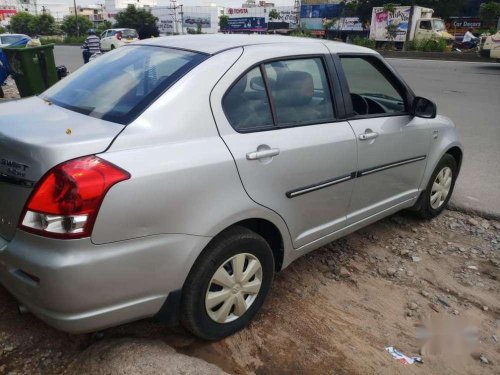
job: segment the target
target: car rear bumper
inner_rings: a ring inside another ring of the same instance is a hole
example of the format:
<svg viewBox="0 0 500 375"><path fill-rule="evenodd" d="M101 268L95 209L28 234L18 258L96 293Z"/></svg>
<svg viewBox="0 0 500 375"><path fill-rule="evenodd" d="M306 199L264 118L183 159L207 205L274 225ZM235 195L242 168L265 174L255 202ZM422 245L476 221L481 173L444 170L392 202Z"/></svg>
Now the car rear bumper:
<svg viewBox="0 0 500 375"><path fill-rule="evenodd" d="M8 242L0 238L0 283L23 304L26 308L48 324L58 329L73 333L91 332L127 322L153 316L159 312L170 292L181 289L185 279L194 261L211 238L205 237L173 234L152 236L100 245L93 244L90 239L74 240L60 240L48 239L18 231L12 241Z"/></svg>

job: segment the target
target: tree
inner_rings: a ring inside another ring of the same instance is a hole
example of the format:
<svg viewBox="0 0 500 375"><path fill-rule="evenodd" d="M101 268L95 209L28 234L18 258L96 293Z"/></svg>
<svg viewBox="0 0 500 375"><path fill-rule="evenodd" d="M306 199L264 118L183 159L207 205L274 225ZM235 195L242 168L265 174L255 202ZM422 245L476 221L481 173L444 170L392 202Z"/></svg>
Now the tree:
<svg viewBox="0 0 500 375"><path fill-rule="evenodd" d="M496 24L496 23L500 17L500 3L490 0L489 2L481 4L479 12L481 20L486 23L492 23Z"/></svg>
<svg viewBox="0 0 500 375"><path fill-rule="evenodd" d="M82 36L86 34L87 30L93 28L92 22L85 17L81 16L75 17L73 14L68 16L64 17L61 28L68 36Z"/></svg>
<svg viewBox="0 0 500 375"><path fill-rule="evenodd" d="M280 19L280 15L278 11L276 9L272 9L269 13L268 16L270 20L278 20Z"/></svg>
<svg viewBox="0 0 500 375"><path fill-rule="evenodd" d="M112 24L110 21L106 20L104 20L104 21L100 23L96 29L96 31L97 35L98 35L102 34L105 30L110 29L111 29L113 25Z"/></svg>
<svg viewBox="0 0 500 375"><path fill-rule="evenodd" d="M221 30L223 30L229 28L229 16L227 15L221 15L219 18L219 26Z"/></svg>
<svg viewBox="0 0 500 375"><path fill-rule="evenodd" d="M154 36L159 36L159 30L156 24L158 20L149 10L141 8L137 8L133 5L129 5L124 11L118 13L115 17L116 20L115 27L120 28L131 28L137 30L140 39L145 39Z"/></svg>
<svg viewBox="0 0 500 375"><path fill-rule="evenodd" d="M39 16L34 18L33 20L33 24L32 28L34 29L35 34L44 35L53 35L55 30L55 20L53 16L49 14L42 14Z"/></svg>
<svg viewBox="0 0 500 375"><path fill-rule="evenodd" d="M35 16L29 13L25 12L19 12L11 17L10 21L10 25L9 27L11 32L16 33L31 35L35 34L34 26L36 25Z"/></svg>

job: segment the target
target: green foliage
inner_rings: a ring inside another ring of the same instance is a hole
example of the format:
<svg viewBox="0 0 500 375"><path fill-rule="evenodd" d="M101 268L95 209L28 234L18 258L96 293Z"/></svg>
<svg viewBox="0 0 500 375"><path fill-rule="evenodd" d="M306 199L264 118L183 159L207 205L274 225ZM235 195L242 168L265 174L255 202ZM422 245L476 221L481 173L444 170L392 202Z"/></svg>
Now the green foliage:
<svg viewBox="0 0 500 375"><path fill-rule="evenodd" d="M429 39L415 39L407 43L406 44L406 49L409 51L437 52L442 52L446 51L447 47L447 43L446 39L442 38L431 38Z"/></svg>
<svg viewBox="0 0 500 375"><path fill-rule="evenodd" d="M396 9L397 5L398 4L388 3L386 5L385 3L383 7L385 12L394 13Z"/></svg>
<svg viewBox="0 0 500 375"><path fill-rule="evenodd" d="M500 3L490 0L489 2L481 4L480 9L480 17L482 21L487 22L496 23L500 17Z"/></svg>
<svg viewBox="0 0 500 375"><path fill-rule="evenodd" d="M398 25L394 24L391 24L386 27L386 28L388 39L392 41L393 40L396 38L398 30Z"/></svg>
<svg viewBox="0 0 500 375"><path fill-rule="evenodd" d="M304 26L300 26L296 28L288 35L292 36L299 37L315 37L310 30L306 29Z"/></svg>
<svg viewBox="0 0 500 375"><path fill-rule="evenodd" d="M227 29L229 26L229 16L227 15L221 15L219 18L219 27L222 29Z"/></svg>
<svg viewBox="0 0 500 375"><path fill-rule="evenodd" d="M42 35L50 35L54 33L55 29L55 20L53 16L49 14L42 14L38 16L35 16L34 23L33 27L35 31L35 34Z"/></svg>
<svg viewBox="0 0 500 375"><path fill-rule="evenodd" d="M19 12L11 17L10 24L9 28L12 33L18 33L22 34L33 35L34 33L35 20L35 16L29 13L25 12Z"/></svg>
<svg viewBox="0 0 500 375"><path fill-rule="evenodd" d="M202 30L202 26L201 23L199 23L196 25L196 29L191 28L187 28L187 33L190 34L203 34Z"/></svg>
<svg viewBox="0 0 500 375"><path fill-rule="evenodd" d="M356 45L373 49L375 49L376 45L376 41L368 38L364 38L359 36L355 36L352 40L351 42Z"/></svg>
<svg viewBox="0 0 500 375"><path fill-rule="evenodd" d="M76 36L86 36L88 29L92 29L94 24L85 17L81 16L75 17L73 14L68 16L64 17L61 28L67 35L71 37Z"/></svg>
<svg viewBox="0 0 500 375"><path fill-rule="evenodd" d="M280 19L280 15L278 11L276 9L272 9L269 13L268 15L270 20L278 20Z"/></svg>
<svg viewBox="0 0 500 375"><path fill-rule="evenodd" d="M102 34L105 30L110 29L114 26L112 24L110 21L106 20L102 21L104 22L99 23L98 27L96 29L96 34L98 35Z"/></svg>
<svg viewBox="0 0 500 375"><path fill-rule="evenodd" d="M0 33L5 33L8 31L2 26L0 26Z"/></svg>
<svg viewBox="0 0 500 375"><path fill-rule="evenodd" d="M64 37L52 36L41 37L40 40L41 44L45 45L46 44L67 45L82 45L84 42L87 36L83 35L79 37L73 36L68 36Z"/></svg>
<svg viewBox="0 0 500 375"><path fill-rule="evenodd" d="M158 18L153 15L148 9L142 8L137 8L133 5L128 5L126 10L119 12L115 17L116 21L115 28L131 28L137 31L140 39L145 39L153 36L155 37L159 36L159 31L157 25Z"/></svg>

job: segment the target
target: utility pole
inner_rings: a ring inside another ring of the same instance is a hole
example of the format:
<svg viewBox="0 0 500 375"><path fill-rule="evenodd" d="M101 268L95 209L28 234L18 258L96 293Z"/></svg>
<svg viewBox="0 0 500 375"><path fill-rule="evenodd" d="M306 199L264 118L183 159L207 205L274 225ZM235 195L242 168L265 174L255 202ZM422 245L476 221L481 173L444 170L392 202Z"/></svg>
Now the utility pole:
<svg viewBox="0 0 500 375"><path fill-rule="evenodd" d="M294 3L294 11L296 19L297 27L301 28L300 27L300 17L301 5L301 1L299 0L295 0Z"/></svg>
<svg viewBox="0 0 500 375"><path fill-rule="evenodd" d="M77 0L73 0L74 4L75 21L76 25L77 37L81 36L80 35L79 25L77 12L76 1Z"/></svg>

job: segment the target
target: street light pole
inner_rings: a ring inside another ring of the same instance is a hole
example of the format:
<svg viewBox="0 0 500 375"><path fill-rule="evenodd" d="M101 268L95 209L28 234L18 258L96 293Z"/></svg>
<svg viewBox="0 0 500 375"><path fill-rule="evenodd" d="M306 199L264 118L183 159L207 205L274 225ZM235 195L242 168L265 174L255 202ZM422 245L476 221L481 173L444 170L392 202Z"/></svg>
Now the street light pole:
<svg viewBox="0 0 500 375"><path fill-rule="evenodd" d="M77 12L76 1L77 0L73 0L74 4L75 21L76 25L77 37L81 36L80 35L79 25Z"/></svg>

